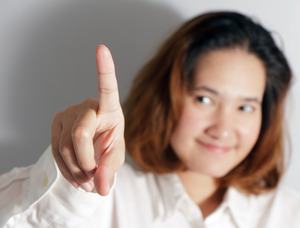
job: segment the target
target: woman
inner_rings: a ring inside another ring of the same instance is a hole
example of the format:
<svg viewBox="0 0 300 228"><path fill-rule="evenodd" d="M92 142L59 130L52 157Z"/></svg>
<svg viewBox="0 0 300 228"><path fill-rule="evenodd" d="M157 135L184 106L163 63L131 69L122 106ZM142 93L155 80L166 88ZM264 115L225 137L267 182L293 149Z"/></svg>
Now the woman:
<svg viewBox="0 0 300 228"><path fill-rule="evenodd" d="M112 58L108 49L103 45L98 47L96 55L99 79L99 100L87 100L56 115L52 130L52 144L53 160L50 147L33 167L13 171L2 178L1 202L6 205L2 211L4 227L181 227L297 227L300 223L300 199L299 195L281 186L280 181L285 169L283 134L284 101L290 85L292 74L287 61L267 30L246 16L232 12L214 12L201 15L185 23L163 44L156 54L141 70L137 76L125 105L124 115L126 122L124 138L124 119L119 101L117 85ZM128 161L124 164L125 140Z"/></svg>

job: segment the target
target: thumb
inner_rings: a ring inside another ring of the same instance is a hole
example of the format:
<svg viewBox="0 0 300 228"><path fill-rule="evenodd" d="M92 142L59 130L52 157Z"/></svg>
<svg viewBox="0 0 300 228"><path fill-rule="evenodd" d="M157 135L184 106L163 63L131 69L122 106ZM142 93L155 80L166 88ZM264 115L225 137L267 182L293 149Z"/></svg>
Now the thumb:
<svg viewBox="0 0 300 228"><path fill-rule="evenodd" d="M95 188L98 193L103 196L108 195L113 182L114 176L111 169L108 167L104 165L100 165L97 169L96 174L95 172L94 180Z"/></svg>
<svg viewBox="0 0 300 228"><path fill-rule="evenodd" d="M105 195L109 194L109 192L114 182L115 174L119 167L123 165L125 158L125 153L123 149L125 143L124 143L122 139L121 142L117 142L113 145L109 151L107 151L101 155L96 172L95 171L94 180L95 188L99 194L104 196Z"/></svg>

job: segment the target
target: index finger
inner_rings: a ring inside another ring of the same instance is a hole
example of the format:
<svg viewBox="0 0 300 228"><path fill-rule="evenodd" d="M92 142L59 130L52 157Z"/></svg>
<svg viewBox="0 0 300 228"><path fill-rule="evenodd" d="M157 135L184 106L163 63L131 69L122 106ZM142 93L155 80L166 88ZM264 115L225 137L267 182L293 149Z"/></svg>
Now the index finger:
<svg viewBox="0 0 300 228"><path fill-rule="evenodd" d="M120 107L118 88L115 72L114 62L111 54L108 48L104 45L98 45L96 51L96 62L97 66L98 84L98 89L99 111L102 112L110 112L114 111Z"/></svg>

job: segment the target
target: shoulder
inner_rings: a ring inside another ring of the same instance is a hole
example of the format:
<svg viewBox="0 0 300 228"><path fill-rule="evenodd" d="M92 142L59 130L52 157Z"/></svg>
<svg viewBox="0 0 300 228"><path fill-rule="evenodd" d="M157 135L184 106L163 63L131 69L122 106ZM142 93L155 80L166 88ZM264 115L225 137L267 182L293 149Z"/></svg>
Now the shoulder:
<svg viewBox="0 0 300 228"><path fill-rule="evenodd" d="M275 211L278 212L278 215L282 215L285 219L288 225L290 223L296 224L300 225L300 192L296 190L286 186L282 186L277 189L277 190L274 197L274 201L273 206Z"/></svg>
<svg viewBox="0 0 300 228"><path fill-rule="evenodd" d="M298 209L299 213L300 211L300 193L293 189L289 187L284 185L281 185L274 190L270 192L251 197L252 203L258 204L257 205L257 207L265 208L271 205L276 206L278 206L277 210L292 209Z"/></svg>
<svg viewBox="0 0 300 228"><path fill-rule="evenodd" d="M294 227L298 224L300 224L300 193L284 185L280 185L278 188L268 193L260 194L262 195L254 196L250 197L250 201L252 210L252 214L262 223L267 224L271 224L275 227L290 227Z"/></svg>
<svg viewBox="0 0 300 228"><path fill-rule="evenodd" d="M287 207L297 209L300 213L300 192L286 186L282 186L277 189L276 197L279 198L277 199L286 205Z"/></svg>

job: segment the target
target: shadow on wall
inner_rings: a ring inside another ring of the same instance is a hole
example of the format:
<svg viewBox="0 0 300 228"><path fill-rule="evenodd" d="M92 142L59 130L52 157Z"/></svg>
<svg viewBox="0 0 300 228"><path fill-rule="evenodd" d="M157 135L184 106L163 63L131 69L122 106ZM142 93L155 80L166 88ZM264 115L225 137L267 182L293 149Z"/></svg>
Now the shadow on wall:
<svg viewBox="0 0 300 228"><path fill-rule="evenodd" d="M50 141L50 128L53 114L64 109L68 104L77 103L87 97L96 97L96 89L95 48L96 44L105 43L110 47L115 60L117 74L121 99L127 94L132 78L145 61L152 55L163 40L183 19L173 10L168 7L148 2L133 2L102 1L96 3L67 1L58 4L52 3L51 7L44 5L40 8L39 18L35 18L35 23L28 33L19 35L27 38L19 46L17 58L15 59L10 80L10 94L8 94L10 106L6 108L7 114L12 121L10 128L14 133L13 139L1 143L0 173L4 172L15 166L24 166L32 163L39 157Z"/></svg>

